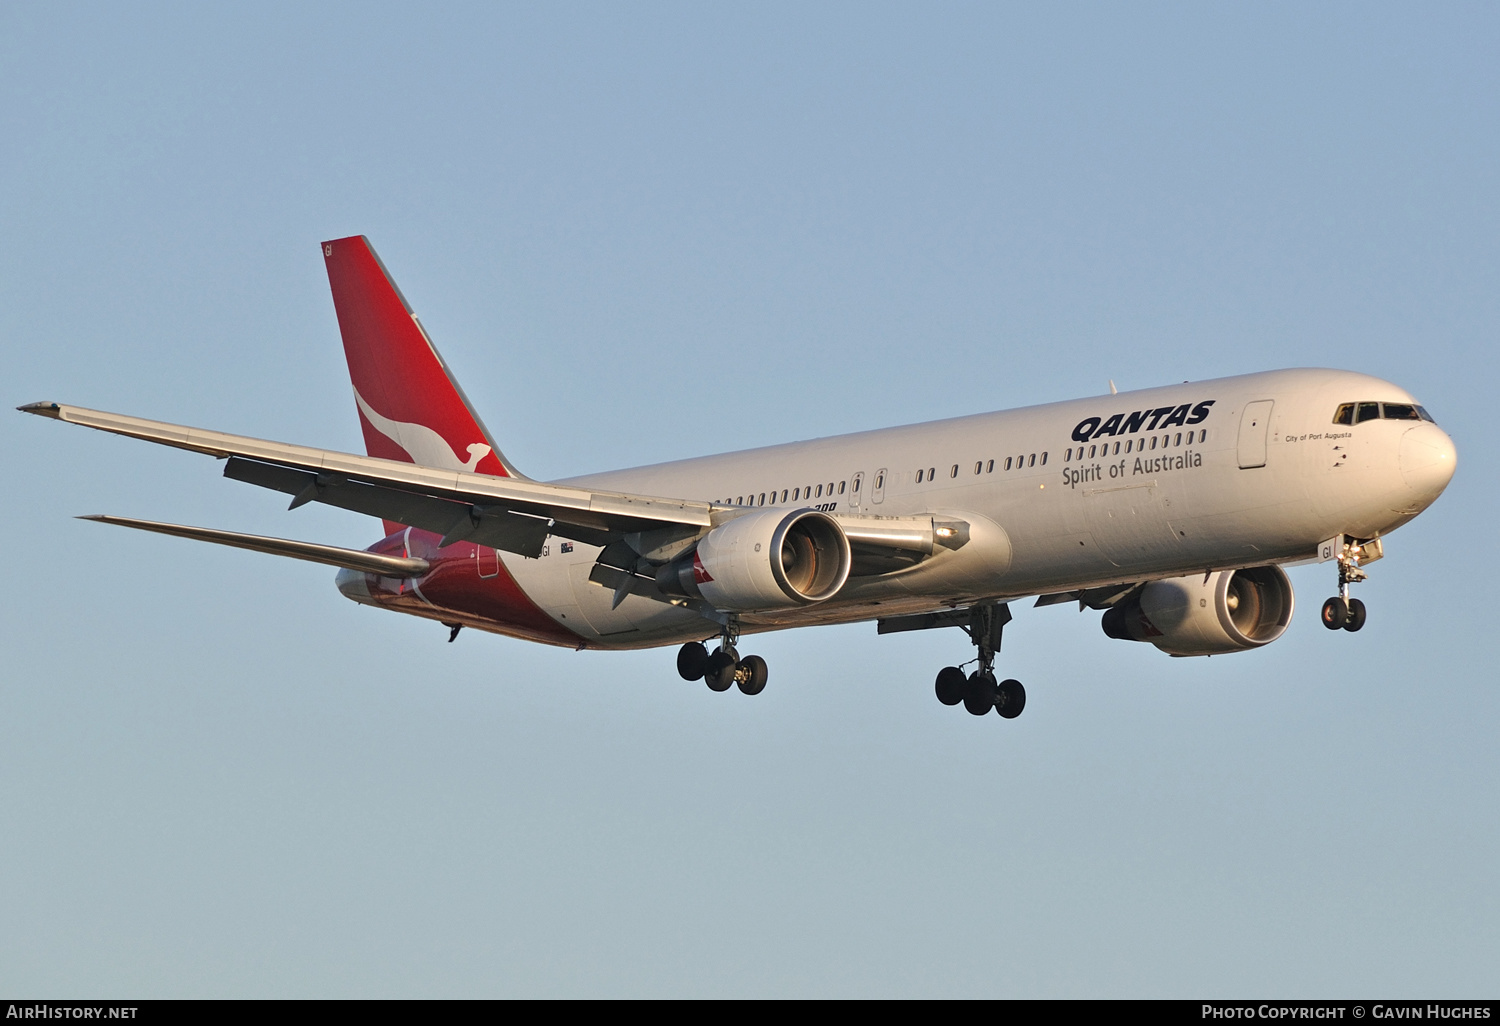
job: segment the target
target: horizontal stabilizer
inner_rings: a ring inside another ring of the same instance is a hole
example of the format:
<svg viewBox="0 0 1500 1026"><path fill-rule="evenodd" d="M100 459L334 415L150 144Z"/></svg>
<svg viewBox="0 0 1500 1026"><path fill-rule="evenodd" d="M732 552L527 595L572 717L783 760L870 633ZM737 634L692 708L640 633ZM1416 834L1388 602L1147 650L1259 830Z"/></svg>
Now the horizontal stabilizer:
<svg viewBox="0 0 1500 1026"><path fill-rule="evenodd" d="M79 516L79 519L89 520L310 561L386 577L421 577L431 568L429 562L423 559L392 556L322 544L254 535L215 529L171 524L106 515Z"/></svg>

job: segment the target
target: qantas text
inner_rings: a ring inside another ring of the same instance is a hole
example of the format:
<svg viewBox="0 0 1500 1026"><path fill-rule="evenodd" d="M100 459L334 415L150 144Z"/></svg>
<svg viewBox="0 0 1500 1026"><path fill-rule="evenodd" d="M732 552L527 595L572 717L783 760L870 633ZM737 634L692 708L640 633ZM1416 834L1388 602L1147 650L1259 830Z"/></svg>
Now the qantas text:
<svg viewBox="0 0 1500 1026"><path fill-rule="evenodd" d="M1216 400L1207 400L1192 404L1186 404L1136 411L1128 414L1116 413L1105 419L1090 417L1079 422L1072 431L1072 439L1079 442L1085 442L1105 436L1117 436L1137 433L1143 430L1148 432L1175 426L1194 425L1206 420Z"/></svg>

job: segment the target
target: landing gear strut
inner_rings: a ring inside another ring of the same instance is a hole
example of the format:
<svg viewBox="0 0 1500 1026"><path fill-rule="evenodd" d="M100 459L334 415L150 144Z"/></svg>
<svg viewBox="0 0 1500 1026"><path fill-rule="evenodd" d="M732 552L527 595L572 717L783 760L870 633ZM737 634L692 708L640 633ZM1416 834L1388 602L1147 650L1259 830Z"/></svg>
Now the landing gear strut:
<svg viewBox="0 0 1500 1026"><path fill-rule="evenodd" d="M1343 629L1350 632L1358 632L1366 623L1366 609L1363 601L1349 597L1349 585L1366 580L1367 574L1360 566L1362 558L1366 556L1365 548L1379 543L1355 543L1351 542L1343 545L1337 557L1338 567L1338 595L1327 600L1321 609L1321 618L1324 626L1331 630ZM1379 551L1376 547L1374 558L1378 558Z"/></svg>
<svg viewBox="0 0 1500 1026"><path fill-rule="evenodd" d="M962 703L968 712L976 716L986 715L993 709L1002 717L1011 719L1020 715L1026 703L1025 689L1017 679L1007 679L997 683L993 670L995 658L1001 646L1003 627L1012 618L1006 603L988 603L970 607L968 624L960 622L954 625L962 627L978 650L977 669L966 676L960 667L946 667L939 672L934 686L939 702L951 706Z"/></svg>
<svg viewBox="0 0 1500 1026"><path fill-rule="evenodd" d="M722 692L736 686L746 695L757 695L764 690L768 677L768 668L765 659L755 655L740 657L734 645L739 633L737 618L731 617L721 632L720 646L711 654L701 642L690 642L683 645L678 654L677 667L680 676L687 681L704 680L711 691Z"/></svg>

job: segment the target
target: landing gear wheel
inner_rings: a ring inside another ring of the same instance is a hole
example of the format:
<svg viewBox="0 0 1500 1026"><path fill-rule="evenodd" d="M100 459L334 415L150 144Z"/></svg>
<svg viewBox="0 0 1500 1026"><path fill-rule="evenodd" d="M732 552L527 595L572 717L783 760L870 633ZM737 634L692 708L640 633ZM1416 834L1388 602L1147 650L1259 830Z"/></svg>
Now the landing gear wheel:
<svg viewBox="0 0 1500 1026"><path fill-rule="evenodd" d="M1003 680L997 687L994 706L999 715L1004 718L1013 719L1019 716L1024 709L1026 701L1026 695L1024 687L1018 680L1012 679Z"/></svg>
<svg viewBox="0 0 1500 1026"><path fill-rule="evenodd" d="M1347 621L1344 625L1345 630L1351 632L1357 632L1364 626L1366 619L1366 609L1364 603L1358 599L1350 599L1347 604L1348 608Z"/></svg>
<svg viewBox="0 0 1500 1026"><path fill-rule="evenodd" d="M982 716L989 713L996 703L996 686L992 674L976 672L968 678L963 704L965 708L971 715Z"/></svg>
<svg viewBox="0 0 1500 1026"><path fill-rule="evenodd" d="M1341 597L1334 597L1327 600L1323 605L1321 615L1322 621L1325 627L1331 630L1343 629L1350 620L1350 607Z"/></svg>
<svg viewBox="0 0 1500 1026"><path fill-rule="evenodd" d="M698 642L683 644L677 656L677 669L683 680L692 681L700 680L704 677L709 657L707 650L704 645Z"/></svg>
<svg viewBox="0 0 1500 1026"><path fill-rule="evenodd" d="M945 706L954 706L963 701L968 685L968 680L960 668L950 666L942 669L937 675L935 689L938 700Z"/></svg>
<svg viewBox="0 0 1500 1026"><path fill-rule="evenodd" d="M757 695L764 690L768 677L768 668L764 659L756 655L749 655L739 662L735 676L736 683L743 694L750 696Z"/></svg>
<svg viewBox="0 0 1500 1026"><path fill-rule="evenodd" d="M734 685L738 661L737 654L733 648L726 649L720 648L708 657L703 678L710 689L717 692L726 691Z"/></svg>

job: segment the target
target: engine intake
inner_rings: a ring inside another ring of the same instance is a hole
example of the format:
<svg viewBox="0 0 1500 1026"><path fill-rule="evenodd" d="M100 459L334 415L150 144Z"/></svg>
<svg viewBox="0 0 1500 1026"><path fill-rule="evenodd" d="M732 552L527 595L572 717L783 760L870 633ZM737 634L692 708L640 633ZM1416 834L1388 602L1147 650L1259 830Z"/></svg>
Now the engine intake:
<svg viewBox="0 0 1500 1026"><path fill-rule="evenodd" d="M1150 582L1107 611L1100 624L1111 638L1150 642L1163 651L1179 656L1220 654L1259 647L1279 638L1288 626L1295 606L1289 578L1277 565L1252 568Z"/></svg>
<svg viewBox="0 0 1500 1026"><path fill-rule="evenodd" d="M746 514L712 530L697 543L696 549L657 570L657 585L665 592L703 598L720 611L745 611L782 608L824 601L836 594L848 579L852 563L849 541L834 518L810 509L788 511L769 509Z"/></svg>

